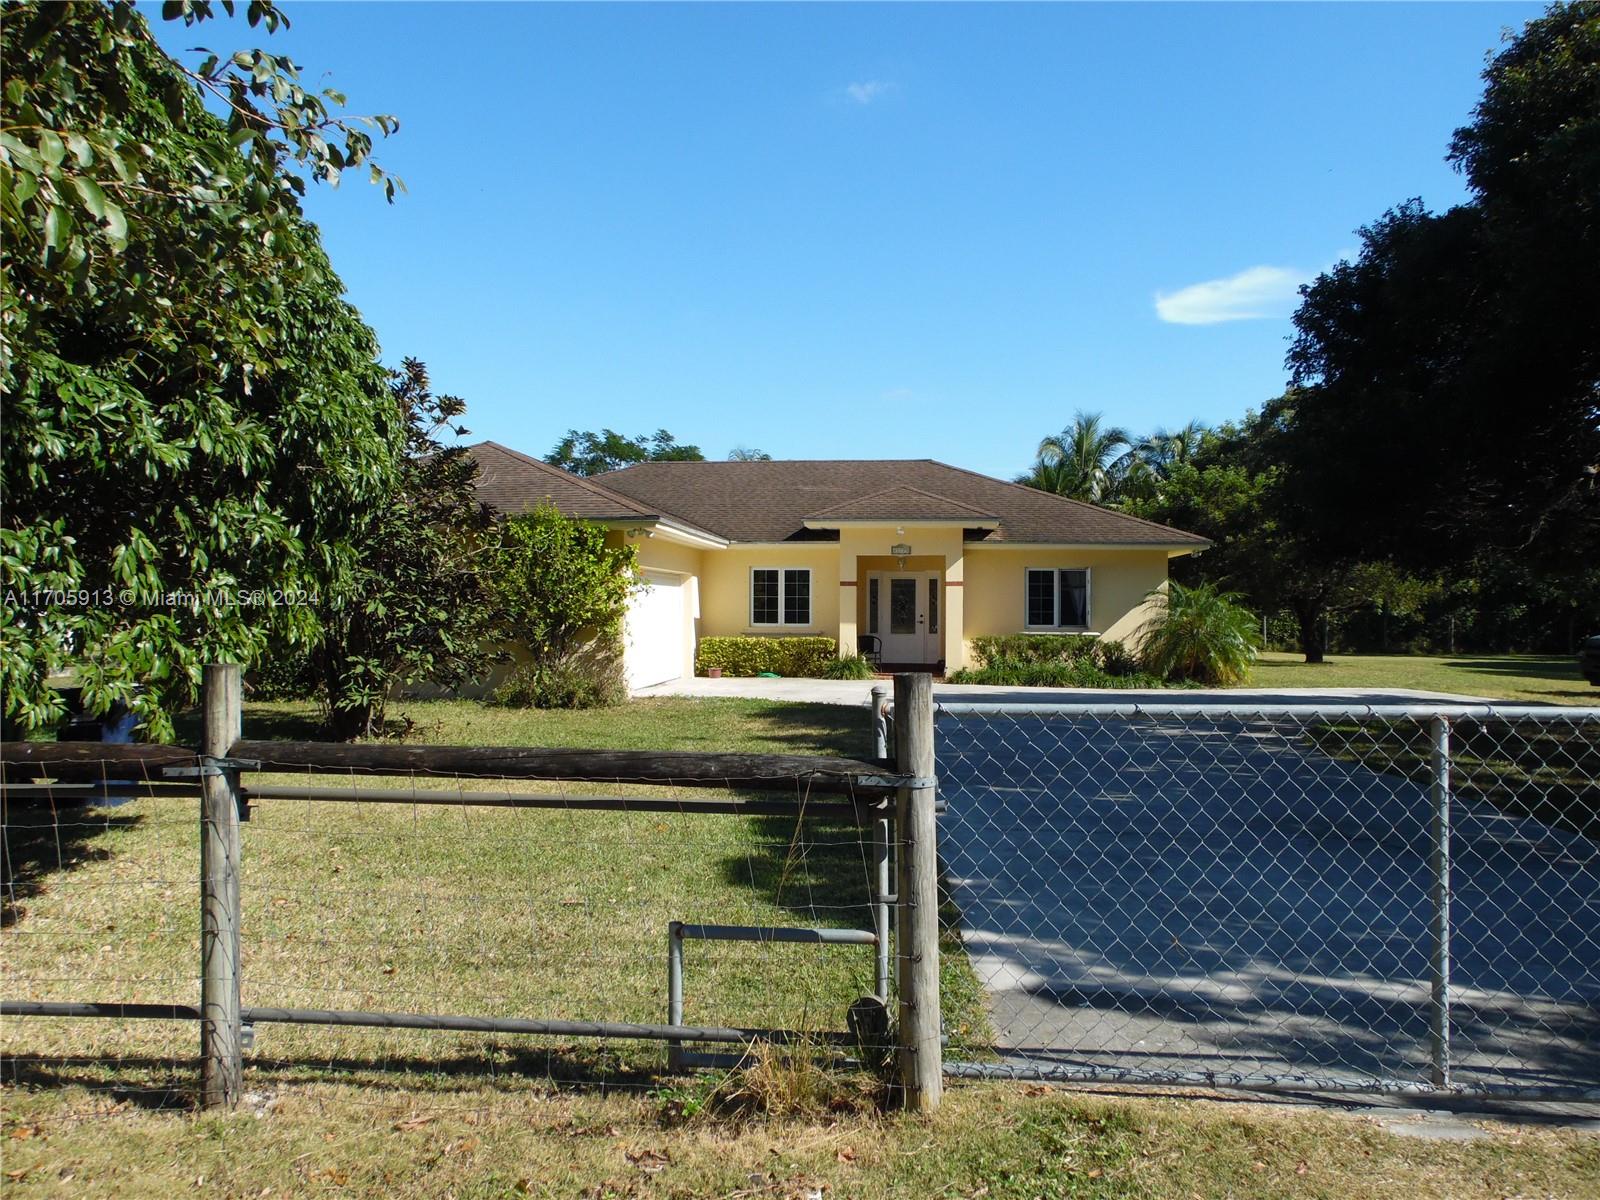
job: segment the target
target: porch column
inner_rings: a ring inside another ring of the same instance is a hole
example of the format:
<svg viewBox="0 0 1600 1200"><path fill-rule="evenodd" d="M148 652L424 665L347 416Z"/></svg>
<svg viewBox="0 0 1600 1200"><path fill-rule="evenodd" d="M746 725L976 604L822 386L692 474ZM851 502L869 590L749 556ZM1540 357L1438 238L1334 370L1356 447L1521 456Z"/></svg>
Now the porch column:
<svg viewBox="0 0 1600 1200"><path fill-rule="evenodd" d="M858 632L857 615L858 591L865 583L858 578L858 562L855 554L847 554L841 551L839 566L838 611L838 651L842 655L856 652Z"/></svg>
<svg viewBox="0 0 1600 1200"><path fill-rule="evenodd" d="M945 668L948 673L964 666L964 555L959 551L947 556L944 576L942 624Z"/></svg>

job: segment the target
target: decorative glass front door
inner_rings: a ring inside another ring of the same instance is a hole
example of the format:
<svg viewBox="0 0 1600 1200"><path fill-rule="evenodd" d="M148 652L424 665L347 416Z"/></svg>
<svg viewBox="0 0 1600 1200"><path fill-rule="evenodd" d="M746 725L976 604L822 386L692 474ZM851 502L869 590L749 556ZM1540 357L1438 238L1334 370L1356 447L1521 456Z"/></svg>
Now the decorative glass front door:
<svg viewBox="0 0 1600 1200"><path fill-rule="evenodd" d="M914 665L932 664L942 659L941 640L937 632L940 580L936 573L920 572L916 573L885 573L873 576L880 598L877 633L882 642L881 657L884 663Z"/></svg>

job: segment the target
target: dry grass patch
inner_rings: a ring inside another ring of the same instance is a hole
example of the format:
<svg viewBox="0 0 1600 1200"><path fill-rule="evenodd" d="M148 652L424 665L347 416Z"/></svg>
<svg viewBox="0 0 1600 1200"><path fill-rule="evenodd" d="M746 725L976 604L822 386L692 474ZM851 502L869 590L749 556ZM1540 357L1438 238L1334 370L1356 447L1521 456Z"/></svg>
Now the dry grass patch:
<svg viewBox="0 0 1600 1200"><path fill-rule="evenodd" d="M12 1092L4 1127L10 1194L153 1197L195 1193L237 1197L448 1195L459 1197L854 1197L1121 1198L1203 1197L1452 1200L1516 1197L1588 1198L1600 1193L1600 1142L1592 1133L1491 1125L1483 1141L1450 1144L1395 1137L1361 1117L1246 1103L1097 1095L1007 1084L961 1084L932 1121L852 1110L815 1116L696 1122L664 1130L656 1095L579 1093L523 1078L424 1095L381 1077L353 1077L342 1083L273 1083L242 1113L225 1118L127 1108L107 1116L103 1098L78 1089Z"/></svg>

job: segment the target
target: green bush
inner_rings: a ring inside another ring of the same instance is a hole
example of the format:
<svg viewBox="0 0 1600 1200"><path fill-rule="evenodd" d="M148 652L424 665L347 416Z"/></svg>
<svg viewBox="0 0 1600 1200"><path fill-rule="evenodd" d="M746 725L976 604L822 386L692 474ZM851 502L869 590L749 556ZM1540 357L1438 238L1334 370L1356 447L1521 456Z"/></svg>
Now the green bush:
<svg viewBox="0 0 1600 1200"><path fill-rule="evenodd" d="M972 652L978 668L1005 663L1037 664L1088 661L1094 654L1097 638L1080 634L1012 634L982 636L972 639Z"/></svg>
<svg viewBox="0 0 1600 1200"><path fill-rule="evenodd" d="M491 703L507 707L553 709L578 709L613 706L626 701L628 694L620 657L615 651L592 646L581 652L556 659L520 664L491 697Z"/></svg>
<svg viewBox="0 0 1600 1200"><path fill-rule="evenodd" d="M1138 656L1122 642L1114 639L1101 639L1095 649L1095 656L1102 670L1113 677L1125 677L1139 674L1140 664Z"/></svg>
<svg viewBox="0 0 1600 1200"><path fill-rule="evenodd" d="M787 677L821 678L829 663L837 658L837 641L828 637L802 637L721 636L702 638L697 649L696 670L702 675L712 668L719 668L727 676L755 676L766 672Z"/></svg>
<svg viewBox="0 0 1600 1200"><path fill-rule="evenodd" d="M1030 661L1019 659L999 659L975 668L963 668L948 676L949 683L1021 687L1098 688L1158 688L1166 685L1159 677L1136 671L1125 674L1111 674L1089 657L1080 657L1072 660Z"/></svg>
<svg viewBox="0 0 1600 1200"><path fill-rule="evenodd" d="M834 659L823 667L821 678L837 680L862 680L874 678L876 671L869 661L858 654L850 653Z"/></svg>
<svg viewBox="0 0 1600 1200"><path fill-rule="evenodd" d="M1185 680L1207 685L1231 686L1245 681L1256 659L1260 626L1256 616L1240 605L1236 594L1219 592L1210 583L1187 587L1173 581L1164 594L1159 588L1148 596L1162 610L1147 630L1143 648L1144 667L1172 680Z"/></svg>

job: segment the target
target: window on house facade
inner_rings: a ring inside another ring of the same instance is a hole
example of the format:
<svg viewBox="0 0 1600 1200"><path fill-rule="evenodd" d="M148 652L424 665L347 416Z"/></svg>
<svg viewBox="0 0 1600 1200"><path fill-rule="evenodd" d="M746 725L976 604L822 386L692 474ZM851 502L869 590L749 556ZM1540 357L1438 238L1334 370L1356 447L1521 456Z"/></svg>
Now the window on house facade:
<svg viewBox="0 0 1600 1200"><path fill-rule="evenodd" d="M1055 569L1029 568L1027 573L1025 625L1031 629L1086 629L1090 622L1090 590L1088 569Z"/></svg>
<svg viewBox="0 0 1600 1200"><path fill-rule="evenodd" d="M927 608L928 630L929 634L937 634L939 630L939 580L931 577L928 581L928 601Z"/></svg>
<svg viewBox="0 0 1600 1200"><path fill-rule="evenodd" d="M868 580L868 634L875 634L879 633L879 590L880 582L878 578L874 576Z"/></svg>
<svg viewBox="0 0 1600 1200"><path fill-rule="evenodd" d="M752 625L803 626L811 624L811 573L809 569L756 568L751 571L751 590L750 609Z"/></svg>

